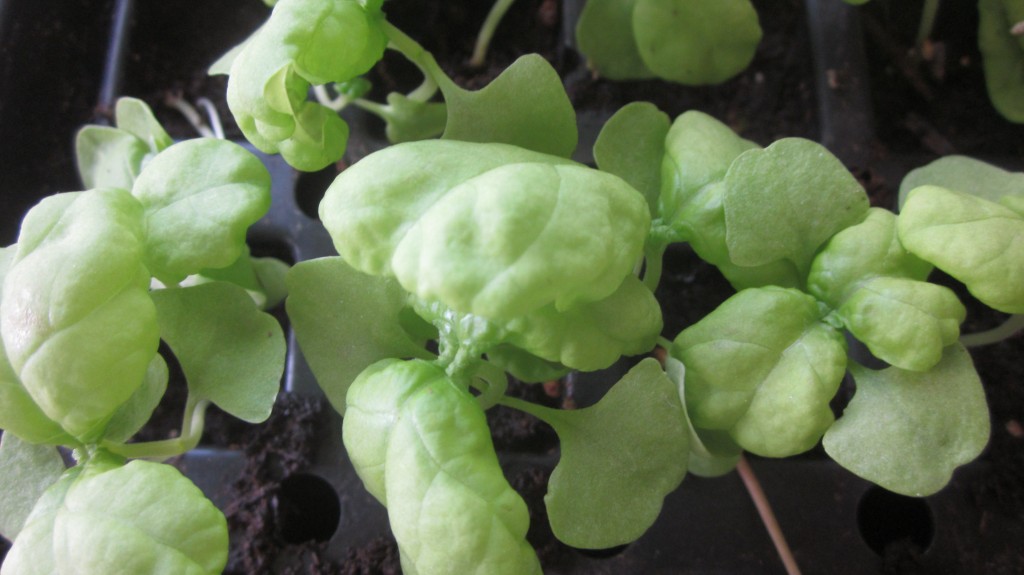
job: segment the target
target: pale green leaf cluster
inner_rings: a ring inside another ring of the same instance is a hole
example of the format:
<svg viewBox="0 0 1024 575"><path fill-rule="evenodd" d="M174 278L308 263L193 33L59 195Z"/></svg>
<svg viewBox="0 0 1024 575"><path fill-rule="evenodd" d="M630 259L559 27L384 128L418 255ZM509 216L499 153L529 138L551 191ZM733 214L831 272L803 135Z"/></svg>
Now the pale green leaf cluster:
<svg viewBox="0 0 1024 575"><path fill-rule="evenodd" d="M268 21L252 35L234 55L229 69L228 104L240 128L251 143L265 153L279 153L295 168L308 171L318 170L339 159L344 151L348 136L348 127L335 111L319 103L307 101L307 92L311 86L345 82L366 72L380 59L387 44L379 2L360 2L356 0L282 0L276 4ZM224 62L217 67L220 71L226 66Z"/></svg>
<svg viewBox="0 0 1024 575"><path fill-rule="evenodd" d="M133 98L120 98L115 106L115 127L92 125L84 126L76 135L76 157L79 174L87 189L112 187L130 190L145 164L156 155L174 143L144 102Z"/></svg>
<svg viewBox="0 0 1024 575"><path fill-rule="evenodd" d="M576 38L580 51L587 57L589 65L602 75L614 80L626 80L656 77L687 85L719 84L736 75L748 66L761 39L762 33L757 13L749 0L590 0L585 6L576 25Z"/></svg>

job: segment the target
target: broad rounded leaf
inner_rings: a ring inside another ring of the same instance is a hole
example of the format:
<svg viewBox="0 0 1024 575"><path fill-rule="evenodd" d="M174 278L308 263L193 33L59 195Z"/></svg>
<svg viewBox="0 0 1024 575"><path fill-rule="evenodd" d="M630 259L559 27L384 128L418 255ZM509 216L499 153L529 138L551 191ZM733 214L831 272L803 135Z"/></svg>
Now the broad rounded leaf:
<svg viewBox="0 0 1024 575"><path fill-rule="evenodd" d="M595 549L612 547L636 540L652 525L661 510L664 497L680 484L686 472L689 434L686 418L676 386L653 358L647 358L632 369L594 406L578 410L557 410L538 408L529 411L555 427L561 442L561 459L551 476L545 501L553 532L563 542L574 547Z"/></svg>
<svg viewBox="0 0 1024 575"><path fill-rule="evenodd" d="M972 294L987 305L1003 312L1018 314L1024 313L1024 215L1001 205L981 198L935 186L922 186L911 192L898 219L898 228L900 240L908 250L964 283Z"/></svg>
<svg viewBox="0 0 1024 575"><path fill-rule="evenodd" d="M173 141L157 120L148 105L140 99L127 97L118 98L115 108L115 122L118 129L123 130L133 135L145 143L149 148L151 152L155 154L172 145Z"/></svg>
<svg viewBox="0 0 1024 575"><path fill-rule="evenodd" d="M746 289L736 294L699 322L683 331L676 339L671 352L687 367L686 394L687 409L695 427L712 430L727 430L741 447L759 455L781 457L810 450L834 420L829 404L846 372L846 345L841 333L821 322L823 314L812 297L792 289L767 287Z"/></svg>
<svg viewBox="0 0 1024 575"><path fill-rule="evenodd" d="M902 278L886 277L875 277L860 284L838 309L838 314L844 324L856 338L866 344L875 356L897 367L915 371L927 371L940 361L945 347L957 341L959 336L959 326L965 318L966 310L952 291L944 286Z"/></svg>
<svg viewBox="0 0 1024 575"><path fill-rule="evenodd" d="M67 471L38 498L0 568L0 575L54 575L57 571L54 550L54 524L56 516L62 505L67 492L84 468L76 466Z"/></svg>
<svg viewBox="0 0 1024 575"><path fill-rule="evenodd" d="M351 384L362 371L379 360L394 357L430 357L421 340L417 341L403 328L402 315L408 304L408 294L392 279L370 276L354 270L338 256L301 262L292 268L287 278L289 292L286 307L302 352L333 407L340 413L345 414L347 393Z"/></svg>
<svg viewBox="0 0 1024 575"><path fill-rule="evenodd" d="M684 416L689 434L689 453L686 472L702 477L717 477L734 470L744 450L726 433L719 430L700 430L694 427L688 413ZM665 372L677 387L680 398L685 398L685 388L686 370L682 362L669 355L664 360ZM684 400L683 407L685 413L686 407Z"/></svg>
<svg viewBox="0 0 1024 575"><path fill-rule="evenodd" d="M117 188L130 190L142 170L144 159L153 152L145 142L127 131L105 126L89 125L79 130L76 136L75 147L78 172L85 188Z"/></svg>
<svg viewBox="0 0 1024 575"><path fill-rule="evenodd" d="M997 203L1010 196L1024 197L1024 174L1017 172L1011 172L979 160L964 156L951 155L940 158L924 166L910 171L901 181L899 191L899 203L901 208L912 189L926 185L933 185L983 198Z"/></svg>
<svg viewBox="0 0 1024 575"><path fill-rule="evenodd" d="M645 102L635 102L620 109L605 123L594 145L594 158L601 170L617 175L641 192L647 200L653 217L658 217L658 204L661 191L661 172L662 160L665 155L666 138L671 125L668 116L652 104Z"/></svg>
<svg viewBox="0 0 1024 575"><path fill-rule="evenodd" d="M741 72L751 62L762 35L757 13L749 0L638 0L631 20L638 50L646 66L660 78L689 85L718 84Z"/></svg>
<svg viewBox="0 0 1024 575"><path fill-rule="evenodd" d="M0 471L4 479L0 484L0 535L13 542L24 526L35 505L49 487L57 482L65 470L63 459L57 449L51 446L33 445L22 440L10 432L4 432L0 438Z"/></svg>
<svg viewBox="0 0 1024 575"><path fill-rule="evenodd" d="M321 169L340 158L346 147L349 134L348 125L332 110L315 102L304 102L295 118L295 129L289 137L277 143L278 150L287 163L298 170L313 172Z"/></svg>
<svg viewBox="0 0 1024 575"><path fill-rule="evenodd" d="M225 282L213 282L186 288L157 290L151 294L156 305L161 336L173 351L183 369L190 390L196 397L209 400L233 416L252 423L262 422L269 416L276 397L284 367L286 347L282 330L276 319L258 309L244 289Z"/></svg>
<svg viewBox="0 0 1024 575"><path fill-rule="evenodd" d="M53 551L57 573L147 573L155 575L212 575L221 573L226 563L228 548L227 526L224 516L191 482L172 466L138 460L121 467L98 473L85 472L69 488L53 522Z"/></svg>
<svg viewBox="0 0 1024 575"><path fill-rule="evenodd" d="M762 150L750 150L739 156L729 168L725 181L727 188L723 201L730 258L736 264L742 266L764 265L780 259L792 262L805 275L817 250L838 231L862 221L869 208L868 198L862 187L839 160L818 143L798 138L785 138Z"/></svg>
<svg viewBox="0 0 1024 575"><path fill-rule="evenodd" d="M156 156L145 168L131 192L143 204L146 230L146 261L153 275L165 283L178 283L187 276L206 268L225 267L236 261L244 249L246 229L265 214L270 204L270 176L263 164L258 158L238 145L224 140L198 139L178 143Z"/></svg>
<svg viewBox="0 0 1024 575"><path fill-rule="evenodd" d="M103 434L103 440L117 442L125 442L139 431L150 419L154 411L164 395L169 378L169 371L166 362L161 355L155 354L151 360L142 384L130 398L115 412Z"/></svg>
<svg viewBox="0 0 1024 575"><path fill-rule="evenodd" d="M969 355L961 345L947 347L941 362L927 373L911 372L892 367L878 372L856 365L850 367L857 384L857 391L841 417L825 434L824 446L829 455L845 468L892 491L911 496L926 496L936 492L948 483L955 468L971 461L980 454L987 442L990 428L988 410L983 389Z"/></svg>
<svg viewBox="0 0 1024 575"><path fill-rule="evenodd" d="M4 346L13 371L45 414L83 442L96 439L105 427L108 419L139 388L158 345L155 311L148 294L150 275L142 263L142 206L125 190L95 190L47 198L26 216L19 239L17 256L5 279L0 318Z"/></svg>

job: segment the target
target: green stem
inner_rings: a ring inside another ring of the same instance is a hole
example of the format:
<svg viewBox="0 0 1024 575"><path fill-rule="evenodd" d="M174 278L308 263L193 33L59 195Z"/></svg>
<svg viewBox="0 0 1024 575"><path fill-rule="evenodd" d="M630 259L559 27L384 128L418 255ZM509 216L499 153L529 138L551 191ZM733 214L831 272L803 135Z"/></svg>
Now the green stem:
<svg viewBox="0 0 1024 575"><path fill-rule="evenodd" d="M419 69L424 77L423 83L407 95L410 100L427 101L432 97L440 86L455 86L454 82L448 77L437 63L432 54L425 49L421 45L399 29L385 20L383 26L389 41L389 47L399 52Z"/></svg>
<svg viewBox="0 0 1024 575"><path fill-rule="evenodd" d="M508 379L505 373L502 369L487 361L482 361L474 378L474 382L483 382L485 385L474 384L474 387L482 392L476 399L484 411L501 402L507 390L508 384Z"/></svg>
<svg viewBox="0 0 1024 575"><path fill-rule="evenodd" d="M514 397L508 396L503 396L500 401L501 404L526 413L544 421L548 421L550 417L550 413L554 410Z"/></svg>
<svg viewBox="0 0 1024 575"><path fill-rule="evenodd" d="M933 30L940 3L940 0L925 0L920 21L916 39L916 46L921 47L930 36Z"/></svg>
<svg viewBox="0 0 1024 575"><path fill-rule="evenodd" d="M968 334L960 336L960 342L966 347L975 347L997 343L1010 337L1024 328L1024 315L1013 315L1002 324L992 329L982 332Z"/></svg>
<svg viewBox="0 0 1024 575"><path fill-rule="evenodd" d="M489 46L497 27L515 0L496 0L486 18L477 37L473 53L469 62L470 66L475 68L480 67L484 64Z"/></svg>
<svg viewBox="0 0 1024 575"><path fill-rule="evenodd" d="M206 400L198 400L190 394L186 403L182 424L182 435L176 438L166 440L124 444L109 442L103 442L103 447L112 453L131 459L147 459L161 461L183 454L195 448L199 442L204 430L205 412L210 402Z"/></svg>

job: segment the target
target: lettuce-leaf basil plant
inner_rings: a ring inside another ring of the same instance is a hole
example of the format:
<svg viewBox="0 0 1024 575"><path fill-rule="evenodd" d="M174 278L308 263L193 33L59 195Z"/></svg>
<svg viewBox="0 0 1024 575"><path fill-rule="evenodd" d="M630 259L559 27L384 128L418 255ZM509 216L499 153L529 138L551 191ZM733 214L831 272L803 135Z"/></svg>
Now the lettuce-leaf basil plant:
<svg viewBox="0 0 1024 575"><path fill-rule="evenodd" d="M950 178L964 167L936 164L913 176L901 215L870 206L864 190L835 157L815 142L790 137L761 148L700 111L671 118L648 103L629 104L607 121L594 146L595 168L569 160L577 144L575 114L554 70L540 56L524 56L482 90L458 88L423 48L387 22L380 0L279 0L267 22L213 68L229 75L227 101L251 144L304 170L317 170L342 156L348 129L333 110L351 103L384 117L394 144L351 165L332 181L318 211L339 255L297 263L287 274L287 311L305 356L331 404L342 414L344 446L367 490L386 507L406 573L539 574L541 565L526 539L530 514L502 473L484 413L499 404L529 413L554 427L562 447L544 499L553 533L569 545L597 550L629 543L644 534L687 472L711 477L732 471L744 451L775 458L799 454L820 443L846 469L899 493L923 497L943 488L956 468L978 456L988 440L989 420L981 382L959 337L966 310L951 290L926 281L934 266L961 280L982 301L1009 314L1024 314L1024 192L1018 175L971 163L975 178ZM19 487L4 494L3 533L18 536L3 575L24 573L18 558L52 549L57 573L74 550L96 573L121 553L137 553L142 570L213 572L223 565L224 519L173 469L139 459L177 454L191 446L208 401L249 422L267 417L283 352L279 329L253 302L275 299L244 246L244 230L267 209L267 177L258 161L236 145L209 139L173 144L136 102L126 101L114 127L83 131L78 147L88 191L49 198L27 215L18 244L4 251L2 388L3 470ZM682 242L720 270L737 292L701 321L666 339L656 292L667 247ZM625 356L643 357L661 345L667 359L640 358L597 404L561 411L506 395L508 376L533 383L609 367ZM186 436L169 444L124 443L148 416L166 381L166 366L156 350L160 338L175 352L189 380ZM386 105L364 101L366 72L390 47L422 70L425 82L411 94L391 94ZM829 405L847 372L856 382L856 394L838 419ZM849 349L852 338L890 366L878 371ZM81 464L66 472L53 445L71 446ZM86 519L98 504L117 517L98 529ZM183 541L180 549L146 547L163 540Z"/></svg>
<svg viewBox="0 0 1024 575"><path fill-rule="evenodd" d="M258 308L253 294L266 304L282 296L261 288L260 277L269 285L278 266L254 265L245 244L245 230L268 210L270 178L261 161L237 144L210 138L173 143L142 102L123 98L116 108L117 127L88 126L78 134L78 163L87 191L63 193L44 199L25 216L17 243L0 251L0 277L3 287L0 303L0 427L4 430L0 451L0 531L14 543L0 571L5 575L32 573L221 573L227 560L227 529L224 515L175 467L156 462L189 451L199 443L206 409L211 403L244 421L259 422L269 417L283 369L285 343L278 321ZM188 390L181 436L169 440L128 442L149 419L168 386L169 366L157 348L163 340L186 374ZM59 446L71 451L75 465L67 470ZM243 278L238 283L217 277Z"/></svg>

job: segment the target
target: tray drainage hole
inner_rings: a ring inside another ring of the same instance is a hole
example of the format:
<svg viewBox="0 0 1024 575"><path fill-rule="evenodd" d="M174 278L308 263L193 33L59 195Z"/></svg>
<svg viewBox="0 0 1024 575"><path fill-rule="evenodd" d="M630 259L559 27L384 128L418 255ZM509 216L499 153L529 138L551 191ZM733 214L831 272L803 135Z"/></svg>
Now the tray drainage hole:
<svg viewBox="0 0 1024 575"><path fill-rule="evenodd" d="M875 553L884 557L897 547L922 553L928 549L934 539L934 520L930 509L926 500L897 494L877 486L873 486L862 496L858 509L858 526L862 538Z"/></svg>
<svg viewBox="0 0 1024 575"><path fill-rule="evenodd" d="M338 495L332 486L323 478L310 474L295 474L283 480L272 502L278 535L285 543L296 544L314 541L321 542L329 540L337 529L340 518L340 504Z"/></svg>

